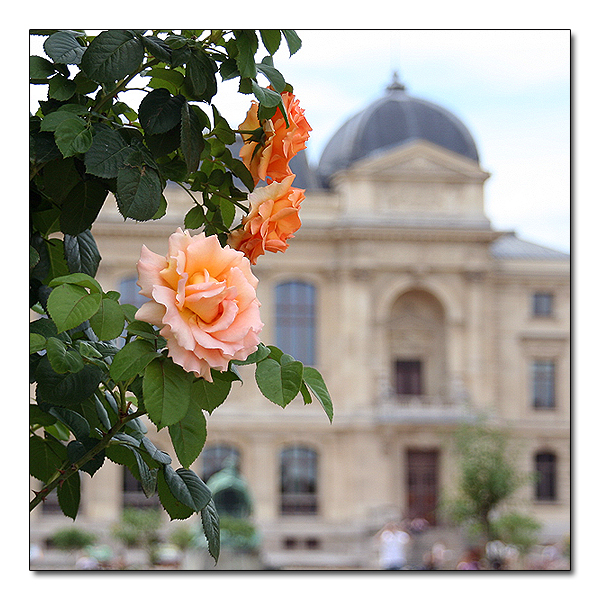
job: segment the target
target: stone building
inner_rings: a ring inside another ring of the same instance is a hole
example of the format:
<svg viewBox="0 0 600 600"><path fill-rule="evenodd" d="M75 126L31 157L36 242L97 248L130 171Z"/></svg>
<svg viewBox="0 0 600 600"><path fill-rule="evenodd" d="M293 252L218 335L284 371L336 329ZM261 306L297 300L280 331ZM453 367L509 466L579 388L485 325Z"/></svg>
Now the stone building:
<svg viewBox="0 0 600 600"><path fill-rule="evenodd" d="M335 417L331 425L318 403L304 406L300 396L283 410L264 398L253 381L253 367L243 367L244 385L236 384L229 399L208 418L208 439L202 455L192 467L206 478L233 456L251 489L254 506L253 518L262 538L262 562L269 567L373 567L372 535L391 518L423 518L441 531L445 525L437 508L441 499L455 488L456 464L452 437L459 424L481 417L510 431L523 470L541 476L519 492L519 509L543 521L542 541L554 542L570 532L570 255L524 241L513 233L494 229L485 214L484 185L490 174L481 167L477 148L467 128L444 108L414 97L395 79L381 98L347 121L327 144L317 167L311 168L302 154L294 158L295 186L307 188L300 215L303 225L285 254L262 256L254 270L258 278L264 343L274 344L323 373L334 403ZM120 290L123 301L138 303L135 265L143 243L159 254L166 252L168 236L182 223L190 198L177 187L168 187L169 211L158 222L123 223L113 203L107 203L93 229L103 259L98 277L104 288ZM144 498L117 465L108 464L91 479L85 476L80 522L111 523L126 504L144 503ZM49 530L52 516L34 515L39 531ZM162 430L154 442L168 450L168 435Z"/></svg>

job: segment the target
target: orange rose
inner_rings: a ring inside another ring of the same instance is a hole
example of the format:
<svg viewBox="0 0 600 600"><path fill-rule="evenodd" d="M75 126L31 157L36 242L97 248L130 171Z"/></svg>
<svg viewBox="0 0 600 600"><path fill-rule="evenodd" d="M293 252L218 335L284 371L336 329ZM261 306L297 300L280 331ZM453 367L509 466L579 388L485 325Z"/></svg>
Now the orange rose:
<svg viewBox="0 0 600 600"><path fill-rule="evenodd" d="M300 205L304 197L304 190L298 188L290 187L296 175L290 175L281 182L274 182L266 186L255 189L248 197L250 204L250 212L242 221L242 227L232 232L229 238L228 242L231 247L244 253L253 265L259 256L266 252L284 252L289 246L286 242L301 225L299 214Z"/></svg>
<svg viewBox="0 0 600 600"><path fill-rule="evenodd" d="M289 167L289 162L298 152L306 147L306 142L312 129L304 116L304 110L299 106L299 102L294 95L288 92L282 92L283 105L286 111L289 123L289 128L279 107L272 119L266 121L262 124L264 135L261 141L252 141L252 134L241 134L245 142L240 152L240 156L246 166L250 171L256 184L259 180L271 179L276 182L280 182L292 173ZM254 131L262 126L258 118L258 103L253 101L245 120L238 128L242 131Z"/></svg>

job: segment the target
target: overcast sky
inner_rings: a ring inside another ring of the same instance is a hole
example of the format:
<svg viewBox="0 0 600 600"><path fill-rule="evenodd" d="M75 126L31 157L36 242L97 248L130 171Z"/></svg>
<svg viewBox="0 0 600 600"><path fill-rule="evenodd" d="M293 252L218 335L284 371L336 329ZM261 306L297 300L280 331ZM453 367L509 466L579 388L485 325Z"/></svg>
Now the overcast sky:
<svg viewBox="0 0 600 600"><path fill-rule="evenodd" d="M308 145L309 162L316 164L327 141L344 122L383 94L393 72L397 71L409 94L439 104L459 117L471 132L478 146L482 168L492 174L486 185L486 212L496 229L515 231L527 240L568 252L570 245L570 31L564 30L344 30L297 30L303 42L301 50L290 58L285 43L275 55L275 64L293 86L313 130ZM237 93L237 80L224 83L214 103L235 128L244 118L251 97Z"/></svg>
<svg viewBox="0 0 600 600"><path fill-rule="evenodd" d="M293 85L313 129L308 145L309 161L316 163L327 141L345 121L382 95L395 69L411 95L434 102L453 112L470 130L478 146L482 168L492 174L486 185L486 211L495 228L515 231L527 240L568 252L570 245L570 31L563 30L297 30L303 42L303 48L289 60L286 47L275 54L275 64ZM234 126L244 114L249 100L226 87L230 100L223 98L223 111Z"/></svg>

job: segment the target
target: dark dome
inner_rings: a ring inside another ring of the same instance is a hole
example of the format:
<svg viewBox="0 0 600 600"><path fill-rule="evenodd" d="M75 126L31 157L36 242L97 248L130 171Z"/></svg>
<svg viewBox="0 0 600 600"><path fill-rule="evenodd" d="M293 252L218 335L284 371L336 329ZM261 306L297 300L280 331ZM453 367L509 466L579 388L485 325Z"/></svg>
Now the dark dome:
<svg viewBox="0 0 600 600"><path fill-rule="evenodd" d="M409 96L404 87L394 75L394 80L388 87L385 95L351 118L335 133L323 151L318 168L323 182L326 186L333 174L348 167L353 163L378 151L391 149L407 142L419 139L428 141L478 162L479 158L475 143L467 128L458 118L442 107L427 101Z"/></svg>

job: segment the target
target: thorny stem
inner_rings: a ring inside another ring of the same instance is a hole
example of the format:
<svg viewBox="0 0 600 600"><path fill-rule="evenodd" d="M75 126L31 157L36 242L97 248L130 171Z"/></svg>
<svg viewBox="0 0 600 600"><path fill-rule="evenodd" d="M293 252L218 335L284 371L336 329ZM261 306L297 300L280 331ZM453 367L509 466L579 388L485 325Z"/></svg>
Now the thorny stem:
<svg viewBox="0 0 600 600"><path fill-rule="evenodd" d="M130 414L121 414L119 419L107 433L100 439L96 445L92 448L77 461L73 463L66 461L56 472L46 485L46 486L36 493L34 498L30 501L30 511L40 504L49 494L53 490L64 483L69 477L80 470L86 463L97 455L102 450L107 447L115 434L119 432L126 423L146 413L146 410L139 410Z"/></svg>

